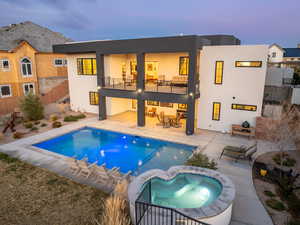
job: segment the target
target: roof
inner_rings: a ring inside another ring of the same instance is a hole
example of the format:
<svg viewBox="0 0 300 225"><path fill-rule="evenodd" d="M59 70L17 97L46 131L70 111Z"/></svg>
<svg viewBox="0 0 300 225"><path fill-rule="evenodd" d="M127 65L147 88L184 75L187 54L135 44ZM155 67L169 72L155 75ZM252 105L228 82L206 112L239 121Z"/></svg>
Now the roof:
<svg viewBox="0 0 300 225"><path fill-rule="evenodd" d="M49 29L36 24L29 21L24 22L17 24L12 24L8 26L0 27L0 50L10 51L16 48L23 41L27 42L35 49L40 52L52 52L52 45L62 44L73 40L65 37L60 33L49 30Z"/></svg>
<svg viewBox="0 0 300 225"><path fill-rule="evenodd" d="M95 41L73 42L69 42L65 44L55 45L53 47L54 52L59 53L88 53L101 52L101 54L112 54L135 53L143 52L147 53L170 52L184 52L193 50L201 48L206 45L240 45L240 40L235 37L231 35L207 35L203 36L195 35L188 35L184 36L180 35L180 36L159 37L145 38L140 38L120 40L107 40Z"/></svg>
<svg viewBox="0 0 300 225"><path fill-rule="evenodd" d="M274 43L268 47L270 48L274 46L275 46L280 49L280 50L284 52L284 49L282 47L275 43Z"/></svg>
<svg viewBox="0 0 300 225"><path fill-rule="evenodd" d="M285 57L300 57L300 48L284 48L285 51L284 56Z"/></svg>

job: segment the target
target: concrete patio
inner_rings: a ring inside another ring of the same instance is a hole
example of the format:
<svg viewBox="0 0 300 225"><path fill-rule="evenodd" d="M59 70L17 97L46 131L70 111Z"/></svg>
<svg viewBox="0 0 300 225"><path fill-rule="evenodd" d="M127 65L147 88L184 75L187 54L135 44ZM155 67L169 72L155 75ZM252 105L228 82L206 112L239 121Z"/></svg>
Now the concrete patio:
<svg viewBox="0 0 300 225"><path fill-rule="evenodd" d="M218 163L218 171L225 174L231 178L236 187L237 194L234 203L232 219L231 225L271 225L273 224L269 216L257 196L253 185L251 167L248 162L236 162L225 157L220 160L218 159L224 146L229 145L237 146L250 144L253 141L242 137L232 137L228 134L223 134L209 131L199 130L192 136L186 136L184 132L173 131L169 129L165 129L160 127L138 127L118 121L104 120L106 121L98 121L97 118L84 119L84 120L39 134L0 146L0 151L8 154L30 163L34 165L46 168L61 175L71 178L78 182L94 186L107 191L111 191L98 184L93 181L72 176L68 171L66 163L63 156L60 157L50 152L33 150L30 146L34 143L57 136L84 126L89 126L137 135L144 136L193 145L199 146L202 151L210 157L216 159ZM269 151L274 151L278 150L274 144L263 141L258 141L258 152L254 155L256 156Z"/></svg>

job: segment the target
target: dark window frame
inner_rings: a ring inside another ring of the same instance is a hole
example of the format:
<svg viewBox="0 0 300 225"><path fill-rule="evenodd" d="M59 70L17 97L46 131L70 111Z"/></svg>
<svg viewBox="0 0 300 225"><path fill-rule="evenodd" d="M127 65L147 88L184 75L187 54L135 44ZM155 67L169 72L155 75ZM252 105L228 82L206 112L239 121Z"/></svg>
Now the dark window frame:
<svg viewBox="0 0 300 225"><path fill-rule="evenodd" d="M212 116L212 120L216 121L220 121L221 113L221 102L213 102L212 107L213 105ZM219 111L218 116L219 114L218 119L216 119L214 118L215 110L214 112L215 106L215 104L219 104Z"/></svg>
<svg viewBox="0 0 300 225"><path fill-rule="evenodd" d="M231 109L234 110L246 111L255 112L257 111L257 105L240 104L234 103L231 105ZM246 106L256 107L255 108L255 110L251 110L243 109L233 108L233 105Z"/></svg>
<svg viewBox="0 0 300 225"><path fill-rule="evenodd" d="M11 97L13 96L12 92L12 88L10 84L2 84L4 85L0 85L0 98L4 98ZM6 94L7 95L3 95L2 90L3 86L4 88L7 87L8 87L9 93L8 95Z"/></svg>
<svg viewBox="0 0 300 225"><path fill-rule="evenodd" d="M89 101L90 105L99 105L99 93L94 91L90 91L89 94ZM98 102L97 104L96 100L95 96L98 95ZM92 98L94 98L93 102L92 99Z"/></svg>
<svg viewBox="0 0 300 225"><path fill-rule="evenodd" d="M190 71L189 64L190 60L189 56L180 56L179 59L179 75L184 76L188 76L189 74L189 69ZM187 58L188 59L186 69L187 67L187 73L186 74L182 74L181 71L181 60L185 58Z"/></svg>
<svg viewBox="0 0 300 225"><path fill-rule="evenodd" d="M224 66L224 61L220 60L216 60L218 61L215 61L215 75L214 84L218 85L222 85L223 84L223 80ZM221 79L221 83L218 83L216 82L217 78L217 64L218 62L222 62L222 70Z"/></svg>
<svg viewBox="0 0 300 225"><path fill-rule="evenodd" d="M235 61L235 67L240 68L261 68L262 66L262 61L257 60L256 62L256 60L254 61L242 60L244 61ZM236 64L241 63L243 62L248 62L246 63L251 62L249 63L254 62L256 63L258 62L261 64L258 66L239 66Z"/></svg>
<svg viewBox="0 0 300 225"><path fill-rule="evenodd" d="M94 70L93 60L96 60L96 58L77 58L77 75L82 76L96 76L97 74L97 60L96 63L96 68L95 72L96 70L95 75L93 72ZM83 60L91 60L91 73L92 71L91 75L90 73L83 73ZM79 68L79 61L82 61L80 62L81 70L80 72Z"/></svg>

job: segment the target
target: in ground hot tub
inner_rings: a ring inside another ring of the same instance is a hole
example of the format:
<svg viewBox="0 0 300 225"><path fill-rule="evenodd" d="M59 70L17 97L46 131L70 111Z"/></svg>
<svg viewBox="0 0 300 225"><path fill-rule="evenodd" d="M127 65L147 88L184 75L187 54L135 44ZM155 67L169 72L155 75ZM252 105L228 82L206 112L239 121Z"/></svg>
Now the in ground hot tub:
<svg viewBox="0 0 300 225"><path fill-rule="evenodd" d="M235 189L231 180L224 175L216 171L198 167L184 166L171 167L168 171L156 170L151 170L146 172L135 178L133 182L129 186L128 192L130 205L131 216L135 222L135 201L139 202L174 209L187 216L212 225L226 225L230 223L232 210L232 205L235 195ZM158 217L162 217L167 215L159 214L154 216ZM147 216L147 211L143 213Z"/></svg>

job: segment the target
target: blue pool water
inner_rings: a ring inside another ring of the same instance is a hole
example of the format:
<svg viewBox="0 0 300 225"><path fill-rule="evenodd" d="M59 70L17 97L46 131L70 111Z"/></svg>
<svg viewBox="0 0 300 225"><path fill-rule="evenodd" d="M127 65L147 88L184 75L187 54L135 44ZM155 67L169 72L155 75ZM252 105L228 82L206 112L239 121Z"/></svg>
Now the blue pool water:
<svg viewBox="0 0 300 225"><path fill-rule="evenodd" d="M214 200L218 198L222 190L222 185L219 181L214 178L198 174L182 173L170 180L164 180L160 178L154 178L150 180L151 184L151 203L154 204L174 208L199 208L211 204Z"/></svg>
<svg viewBox="0 0 300 225"><path fill-rule="evenodd" d="M85 158L91 163L98 161L98 165L105 163L107 168L120 167L120 171L125 173L131 170L135 176L147 170L156 168L165 170L174 165L182 165L192 153L195 148L195 146L180 144L154 139L131 135L88 127L85 127L65 134L33 145L33 146L70 157L74 157L79 160Z"/></svg>

